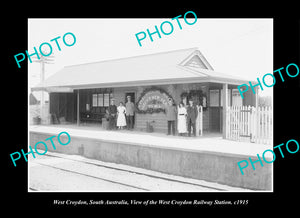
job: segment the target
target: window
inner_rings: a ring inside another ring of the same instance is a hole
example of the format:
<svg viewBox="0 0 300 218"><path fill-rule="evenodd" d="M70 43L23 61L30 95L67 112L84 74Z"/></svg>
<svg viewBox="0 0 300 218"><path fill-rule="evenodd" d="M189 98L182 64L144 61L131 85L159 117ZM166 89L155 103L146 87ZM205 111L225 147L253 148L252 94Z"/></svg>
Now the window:
<svg viewBox="0 0 300 218"><path fill-rule="evenodd" d="M232 106L242 106L243 104L242 98L238 90L239 89L232 89Z"/></svg>
<svg viewBox="0 0 300 218"><path fill-rule="evenodd" d="M92 107L108 107L110 104L110 100L113 96L112 93L96 93L92 94Z"/></svg>
<svg viewBox="0 0 300 218"><path fill-rule="evenodd" d="M207 100L205 96L203 96L203 105L202 105L205 109L207 106Z"/></svg>
<svg viewBox="0 0 300 218"><path fill-rule="evenodd" d="M219 90L209 90L210 98L210 106L213 107L218 107L219 105Z"/></svg>
<svg viewBox="0 0 300 218"><path fill-rule="evenodd" d="M97 106L99 107L103 107L103 94L101 93L102 94L98 94L98 102Z"/></svg>
<svg viewBox="0 0 300 218"><path fill-rule="evenodd" d="M97 107L97 94L93 94L92 97L92 105L93 107Z"/></svg>
<svg viewBox="0 0 300 218"><path fill-rule="evenodd" d="M107 107L109 106L109 101L110 103L109 98L109 93L105 93L104 96L104 106Z"/></svg>

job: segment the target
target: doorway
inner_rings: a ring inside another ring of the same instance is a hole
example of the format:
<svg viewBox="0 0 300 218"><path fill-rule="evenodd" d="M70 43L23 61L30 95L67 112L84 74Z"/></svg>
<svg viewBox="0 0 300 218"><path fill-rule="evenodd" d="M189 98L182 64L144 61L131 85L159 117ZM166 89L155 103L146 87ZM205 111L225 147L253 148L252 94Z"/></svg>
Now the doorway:
<svg viewBox="0 0 300 218"><path fill-rule="evenodd" d="M210 131L215 132L221 132L221 108L219 107L210 107L209 110L209 123Z"/></svg>
<svg viewBox="0 0 300 218"><path fill-rule="evenodd" d="M125 102L126 105L127 101L127 96L130 96L131 97L131 101L135 104L135 92L126 92L124 97L125 99L124 103Z"/></svg>

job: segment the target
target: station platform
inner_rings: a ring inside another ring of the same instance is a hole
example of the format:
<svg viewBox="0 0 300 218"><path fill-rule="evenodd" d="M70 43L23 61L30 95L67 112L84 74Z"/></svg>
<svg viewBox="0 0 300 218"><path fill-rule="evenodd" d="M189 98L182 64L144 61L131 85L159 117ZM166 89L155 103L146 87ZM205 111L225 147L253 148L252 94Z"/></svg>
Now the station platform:
<svg viewBox="0 0 300 218"><path fill-rule="evenodd" d="M253 161L257 160L257 154L261 155L267 149L272 149L272 145L267 145L243 142L239 142L222 139L221 134L204 134L204 136L194 137L170 136L159 133L149 133L136 131L120 130L111 131L103 130L99 127L80 126L72 125L34 125L29 127L29 144L33 147L38 142L64 131L68 132L71 136L71 140L70 144L63 146L59 145L56 136L53 141L56 145L56 152L67 154L77 154L102 161L128 165L184 177L209 181L227 185L256 190L272 191L272 164L266 164L262 167L259 163L254 164L256 167L255 172L252 168L250 162L248 167L244 169L244 175L242 175L237 163L242 160L249 160L249 156ZM49 151L54 151L49 141L46 141ZM272 161L272 157L268 156L271 152L267 152L265 158ZM41 145L37 148L43 149Z"/></svg>

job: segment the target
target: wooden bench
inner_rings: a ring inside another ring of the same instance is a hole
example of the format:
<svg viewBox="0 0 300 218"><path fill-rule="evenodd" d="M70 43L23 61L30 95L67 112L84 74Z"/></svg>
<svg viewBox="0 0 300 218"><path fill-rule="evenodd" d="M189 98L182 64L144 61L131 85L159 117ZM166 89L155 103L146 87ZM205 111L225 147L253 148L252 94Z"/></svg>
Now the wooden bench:
<svg viewBox="0 0 300 218"><path fill-rule="evenodd" d="M99 113L85 112L81 112L80 115L80 121L91 122L98 122L102 123L102 119L104 116L104 114L103 113Z"/></svg>

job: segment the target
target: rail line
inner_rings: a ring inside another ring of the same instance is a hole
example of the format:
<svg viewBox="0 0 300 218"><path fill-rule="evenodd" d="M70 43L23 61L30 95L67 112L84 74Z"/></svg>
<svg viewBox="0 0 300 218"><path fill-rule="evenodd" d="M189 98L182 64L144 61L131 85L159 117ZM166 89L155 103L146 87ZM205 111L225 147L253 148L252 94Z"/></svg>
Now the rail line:
<svg viewBox="0 0 300 218"><path fill-rule="evenodd" d="M70 158L57 156L49 154L45 154L45 156L49 156L64 159L71 160L77 162L79 162L95 166L98 166L110 169L112 169L127 172L136 174L150 177L158 179L161 179L169 181L181 183L195 186L212 189L218 191L227 191L226 189L218 188L210 186L198 184L196 183L169 178L164 177L150 174L145 172L139 172L127 169L118 168L118 167L109 166L102 164L96 163L92 163L87 161L81 160L77 160ZM37 163L41 165L46 165L46 166L62 170L75 173L92 177L99 179L101 179L101 178L100 178L81 173L74 171L64 169L57 167L56 167L49 165L43 164ZM114 181L105 179L102 178L102 181L103 180L132 187L135 188L147 191L151 191L150 190L141 188L136 186L130 185L127 184Z"/></svg>
<svg viewBox="0 0 300 218"><path fill-rule="evenodd" d="M71 173L82 175L87 177L91 177L92 178L97 179L108 182L114 183L116 184L125 186L133 188L142 190L146 191L150 191L151 190L139 187L132 185L127 184L103 178L90 175L83 173L78 172L73 170L69 170L61 168L46 164L38 163L34 163L36 164L49 167L60 170Z"/></svg>

